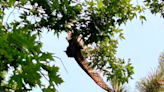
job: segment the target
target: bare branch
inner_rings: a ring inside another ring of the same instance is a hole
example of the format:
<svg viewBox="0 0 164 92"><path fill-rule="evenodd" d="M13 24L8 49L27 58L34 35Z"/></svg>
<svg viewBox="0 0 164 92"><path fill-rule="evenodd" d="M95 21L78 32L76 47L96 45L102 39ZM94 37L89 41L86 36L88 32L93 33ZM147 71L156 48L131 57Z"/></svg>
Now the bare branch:
<svg viewBox="0 0 164 92"><path fill-rule="evenodd" d="M61 62L67 73L68 75L68 72L64 64L61 59L62 58L60 58L56 56L52 56L58 58Z"/></svg>
<svg viewBox="0 0 164 92"><path fill-rule="evenodd" d="M47 77L40 71L39 71L41 75L43 75L44 78L48 81L49 81Z"/></svg>
<svg viewBox="0 0 164 92"><path fill-rule="evenodd" d="M6 22L7 22L10 16L14 11L15 9L15 5L13 10L12 10L7 18Z"/></svg>

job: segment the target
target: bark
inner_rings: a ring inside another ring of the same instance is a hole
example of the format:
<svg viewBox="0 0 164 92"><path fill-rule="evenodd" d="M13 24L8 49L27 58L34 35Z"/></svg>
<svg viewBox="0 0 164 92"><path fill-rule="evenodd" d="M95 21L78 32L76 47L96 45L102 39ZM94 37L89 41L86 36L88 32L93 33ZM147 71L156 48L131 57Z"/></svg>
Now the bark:
<svg viewBox="0 0 164 92"><path fill-rule="evenodd" d="M88 66L88 62L83 56L81 52L82 46L78 43L76 38L72 38L74 39L67 39L69 43L69 46L67 48L66 53L68 57L73 57L82 69L95 81L95 83L105 90L109 92L111 92L111 90L108 86L103 80L100 75L97 71L92 69L91 66Z"/></svg>

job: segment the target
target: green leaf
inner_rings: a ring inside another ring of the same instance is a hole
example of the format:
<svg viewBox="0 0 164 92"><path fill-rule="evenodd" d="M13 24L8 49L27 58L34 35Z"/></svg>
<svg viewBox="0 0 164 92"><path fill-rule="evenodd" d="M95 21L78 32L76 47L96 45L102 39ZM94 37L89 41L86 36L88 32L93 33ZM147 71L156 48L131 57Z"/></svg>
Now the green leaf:
<svg viewBox="0 0 164 92"><path fill-rule="evenodd" d="M102 9L103 8L103 4L102 0L97 0L97 7L98 9Z"/></svg>
<svg viewBox="0 0 164 92"><path fill-rule="evenodd" d="M9 0L8 6L9 5L10 6L14 5L15 1L16 0Z"/></svg>
<svg viewBox="0 0 164 92"><path fill-rule="evenodd" d="M146 22L146 17L141 15L140 18L142 21L144 19Z"/></svg>
<svg viewBox="0 0 164 92"><path fill-rule="evenodd" d="M54 60L51 54L49 53L42 53L42 56L40 58L41 61L46 61L47 59Z"/></svg>
<svg viewBox="0 0 164 92"><path fill-rule="evenodd" d="M56 92L55 88L45 88L41 90L44 92Z"/></svg>
<svg viewBox="0 0 164 92"><path fill-rule="evenodd" d="M64 81L58 76L60 75L57 75L57 73L59 69L59 68L54 66L48 69L50 70L48 72L50 73L48 74L50 79L50 83L54 82L55 82L56 85L60 84ZM52 84L50 84L50 85L51 85Z"/></svg>

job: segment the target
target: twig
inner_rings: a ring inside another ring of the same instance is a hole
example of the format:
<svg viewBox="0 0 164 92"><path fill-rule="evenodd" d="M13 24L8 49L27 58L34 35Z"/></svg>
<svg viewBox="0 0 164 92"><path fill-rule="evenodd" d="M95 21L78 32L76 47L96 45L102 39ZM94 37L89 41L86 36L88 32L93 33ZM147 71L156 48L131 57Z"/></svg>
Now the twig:
<svg viewBox="0 0 164 92"><path fill-rule="evenodd" d="M43 75L46 80L49 81L45 75L46 74L44 74L40 71L38 71L42 74L40 75ZM54 89L58 92L59 92L56 88Z"/></svg>
<svg viewBox="0 0 164 92"><path fill-rule="evenodd" d="M21 8L28 10L32 10L28 8L22 6Z"/></svg>
<svg viewBox="0 0 164 92"><path fill-rule="evenodd" d="M12 10L7 18L6 22L7 22L10 16L13 12L15 9L15 5L13 10Z"/></svg>
<svg viewBox="0 0 164 92"><path fill-rule="evenodd" d="M60 58L56 56L52 56L58 58L61 62L67 73L68 75L68 72L65 66L64 65L64 64L61 59L62 58Z"/></svg>
<svg viewBox="0 0 164 92"><path fill-rule="evenodd" d="M45 75L40 71L39 71L47 81L49 81Z"/></svg>

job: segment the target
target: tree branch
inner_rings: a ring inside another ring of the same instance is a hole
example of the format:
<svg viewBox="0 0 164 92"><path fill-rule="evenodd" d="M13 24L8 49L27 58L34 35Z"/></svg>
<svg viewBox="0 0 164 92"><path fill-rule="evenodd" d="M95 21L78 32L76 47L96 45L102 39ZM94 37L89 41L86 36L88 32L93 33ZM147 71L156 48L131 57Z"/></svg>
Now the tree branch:
<svg viewBox="0 0 164 92"><path fill-rule="evenodd" d="M68 75L68 72L64 64L61 59L62 58L56 57L58 56L54 56L52 57L58 58L61 62L67 73Z"/></svg>
<svg viewBox="0 0 164 92"><path fill-rule="evenodd" d="M80 43L78 43L76 38L73 38L69 40L68 39L69 45L67 48L66 53L68 57L73 57L82 69L95 81L97 85L98 85L105 90L109 92L111 92L111 88L108 87L108 86L103 80L100 75L97 71L93 70L91 66L88 66L89 63L88 62L83 56L81 52L82 47L78 44Z"/></svg>

